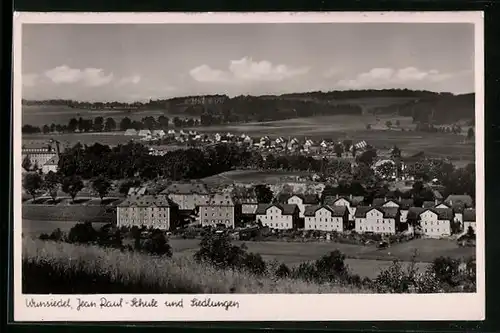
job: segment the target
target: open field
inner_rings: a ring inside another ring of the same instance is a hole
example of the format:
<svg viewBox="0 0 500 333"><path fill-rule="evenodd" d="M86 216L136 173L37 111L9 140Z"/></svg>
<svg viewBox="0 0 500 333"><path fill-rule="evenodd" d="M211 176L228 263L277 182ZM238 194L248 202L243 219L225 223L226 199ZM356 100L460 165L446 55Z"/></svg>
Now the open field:
<svg viewBox="0 0 500 333"><path fill-rule="evenodd" d="M306 172L293 172L274 170L265 171L255 170L233 170L226 172L208 177L202 179L203 182L210 186L236 183L241 182L243 183L248 182L264 183L266 184L273 185L281 183L283 177L287 177L302 176L310 174Z"/></svg>
<svg viewBox="0 0 500 333"><path fill-rule="evenodd" d="M77 293L81 294L96 293L252 293L366 293L371 291L347 286L328 284L315 284L296 280L265 277L257 277L248 273L229 270L217 270L208 265L197 263L191 257L156 258L143 254L132 252L124 252L114 249L105 249L94 246L76 245L64 243L45 242L24 238L22 255L23 259L23 293L41 294L54 293L64 294Z"/></svg>
<svg viewBox="0 0 500 333"><path fill-rule="evenodd" d="M111 117L115 120L117 124L125 117L138 121L147 116L154 116L155 118L161 115L164 115L170 118L177 117L186 119L187 115L170 113L166 110L156 109L135 111L121 110L98 110L76 109L65 106L31 106L23 105L22 108L23 115L22 120L23 125L28 124L35 126L42 126L46 124L50 126L51 123L65 125L67 125L71 118L77 118L81 117L85 119L93 119L97 117ZM188 116L189 119L194 117Z"/></svg>
<svg viewBox="0 0 500 333"><path fill-rule="evenodd" d="M322 256L337 249L347 256L346 262L349 266L352 273L357 274L363 277L375 278L381 270L390 266L393 260L398 259L406 266L411 260L415 250L417 250L417 268L424 270L434 258L441 256L449 256L456 259L475 256L475 248L465 247L459 247L454 241L448 240L426 239L419 239L408 242L397 244L393 244L390 248L382 250L373 245L367 246L329 242L283 242L279 241L271 242L251 242L233 241L235 245L245 244L250 252L259 253L267 261L276 261L291 265L296 265L304 262L316 260ZM67 221L36 221L23 219L23 234L27 237L37 237L42 233L50 234L54 229L59 228L64 232L68 232L77 222ZM182 239L172 238L168 241L172 247L174 257L179 259L192 257L199 247L200 239ZM94 228L99 229L104 223L93 223Z"/></svg>

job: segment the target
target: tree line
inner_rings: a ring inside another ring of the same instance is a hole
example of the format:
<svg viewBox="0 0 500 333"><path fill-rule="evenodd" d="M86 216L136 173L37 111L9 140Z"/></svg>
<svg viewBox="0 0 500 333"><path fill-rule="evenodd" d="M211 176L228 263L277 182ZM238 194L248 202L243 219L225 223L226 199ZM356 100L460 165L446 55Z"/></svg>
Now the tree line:
<svg viewBox="0 0 500 333"><path fill-rule="evenodd" d="M174 117L172 120L162 114L156 118L152 116L143 117L141 120L133 120L128 117L122 118L119 123L112 117L105 118L100 116L93 119L75 118L71 118L67 125L55 124L46 124L40 127L27 124L22 127L22 133L29 134L34 134L41 133L46 134L56 132L68 133L81 132L109 132L117 130L125 131L128 129L133 129L137 130L146 129L153 130L162 129L167 130L171 124L175 128L194 127L202 124L198 119L190 118L184 118Z"/></svg>

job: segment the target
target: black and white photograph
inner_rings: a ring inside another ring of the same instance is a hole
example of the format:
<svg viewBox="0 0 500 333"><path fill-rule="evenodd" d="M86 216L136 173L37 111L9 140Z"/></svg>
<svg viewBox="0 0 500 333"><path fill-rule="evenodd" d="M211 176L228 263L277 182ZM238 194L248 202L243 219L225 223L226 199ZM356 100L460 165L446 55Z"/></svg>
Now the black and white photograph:
<svg viewBox="0 0 500 333"><path fill-rule="evenodd" d="M21 13L14 19L15 245L15 316L29 320L201 320L256 320L481 319L484 315L484 241L483 34L481 12L401 13L91 14Z"/></svg>

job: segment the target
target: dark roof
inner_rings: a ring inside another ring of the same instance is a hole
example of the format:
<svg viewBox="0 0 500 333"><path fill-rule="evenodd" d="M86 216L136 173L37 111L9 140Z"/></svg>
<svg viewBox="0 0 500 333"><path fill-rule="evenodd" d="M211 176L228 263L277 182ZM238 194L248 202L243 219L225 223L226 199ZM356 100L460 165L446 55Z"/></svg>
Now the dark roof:
<svg viewBox="0 0 500 333"><path fill-rule="evenodd" d="M161 195L157 196L151 195L145 195L143 196L135 196L127 198L119 204L118 203L117 207L146 207L144 208L151 207L169 207L177 205L174 203L165 196Z"/></svg>
<svg viewBox="0 0 500 333"><path fill-rule="evenodd" d="M473 205L473 200L471 196L467 195L450 195L446 198L445 202L452 205L456 203L463 203L468 207L472 207Z"/></svg>
<svg viewBox="0 0 500 333"><path fill-rule="evenodd" d="M465 209L463 213L463 221L472 222L476 222L476 210L474 209Z"/></svg>
<svg viewBox="0 0 500 333"><path fill-rule="evenodd" d="M377 207L383 206L389 202L393 202L397 204L401 209L408 209L413 206L414 202L413 199L400 199L402 200L395 199L391 199L379 198L375 198L372 203L372 206Z"/></svg>
<svg viewBox="0 0 500 333"><path fill-rule="evenodd" d="M425 209L424 212L426 211L431 211L435 213L438 217L439 220L452 220L453 218L453 210L448 208L434 208L430 209ZM422 213L419 214L422 214L423 212Z"/></svg>
<svg viewBox="0 0 500 333"><path fill-rule="evenodd" d="M362 217L366 217L366 213L371 210L375 208L374 207L366 206L358 206L355 213L355 217L362 218Z"/></svg>
<svg viewBox="0 0 500 333"><path fill-rule="evenodd" d="M162 194L209 194L208 188L207 188L206 184L202 183L174 183L170 185L165 189L165 190L160 193Z"/></svg>
<svg viewBox="0 0 500 333"><path fill-rule="evenodd" d="M372 206L376 207L381 206L387 201L383 198L375 198L374 200L373 198Z"/></svg>
<svg viewBox="0 0 500 333"><path fill-rule="evenodd" d="M305 209L304 216L314 216L317 210L324 208L328 210L332 213L332 216L339 217L343 217L347 210L347 207L343 206L335 206L331 207L326 205L310 205L312 206L307 206Z"/></svg>
<svg viewBox="0 0 500 333"><path fill-rule="evenodd" d="M420 214L426 210L426 209L419 207L410 207L408 211L407 218L407 219L412 220L417 220Z"/></svg>
<svg viewBox="0 0 500 333"><path fill-rule="evenodd" d="M394 218L398 215L399 211L399 208L397 207L382 207L377 209L380 210L384 213L384 218Z"/></svg>
<svg viewBox="0 0 500 333"><path fill-rule="evenodd" d="M59 160L59 156L57 155L54 156L48 161L43 165L58 165Z"/></svg>
<svg viewBox="0 0 500 333"><path fill-rule="evenodd" d="M213 194L201 205L208 206L234 206L235 204L233 198L230 193L215 193L217 194Z"/></svg>
<svg viewBox="0 0 500 333"><path fill-rule="evenodd" d="M333 196L325 196L323 200L323 204L325 205L334 206L336 201L340 200L341 199L347 200L350 204L350 205L354 207L359 205L364 201L364 197L362 196L351 196L353 197L347 196L336 196L331 195Z"/></svg>
<svg viewBox="0 0 500 333"><path fill-rule="evenodd" d="M297 209L298 211L298 206L294 204L259 204L256 211L256 215L266 215L268 209L272 207L276 207L280 209L282 211L282 215L290 215L294 214Z"/></svg>
<svg viewBox="0 0 500 333"><path fill-rule="evenodd" d="M314 194L295 194L283 193L278 196L278 202L283 203L288 203L288 201L291 197L296 196L302 199L304 205L305 204L311 205L318 204L320 200L318 196Z"/></svg>
<svg viewBox="0 0 500 333"><path fill-rule="evenodd" d="M424 201L422 205L423 208L432 208L436 206L435 201Z"/></svg>

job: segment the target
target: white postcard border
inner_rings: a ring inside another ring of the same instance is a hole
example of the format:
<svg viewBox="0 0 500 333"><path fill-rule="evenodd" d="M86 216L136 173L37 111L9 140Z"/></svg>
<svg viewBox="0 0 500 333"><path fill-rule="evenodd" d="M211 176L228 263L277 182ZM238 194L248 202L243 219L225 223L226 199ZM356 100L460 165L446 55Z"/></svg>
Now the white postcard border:
<svg viewBox="0 0 500 333"><path fill-rule="evenodd" d="M313 321L422 320L483 320L485 316L485 283L484 226L484 191L484 54L483 12L365 12L301 13L108 13L40 13L15 12L14 17L13 91L14 183L13 195L14 211L14 321ZM114 24L166 24L181 23L185 24L218 23L321 23L342 23L395 22L406 23L470 23L475 25L476 168L476 193L477 243L476 250L477 272L477 292L468 294L392 295L367 294L271 295L249 295L237 294L215 295L117 295L23 295L21 289L21 259L22 237L21 198L21 92L22 88L21 61L21 37L23 24L57 23ZM48 309L27 307L26 302L30 300L70 299L76 308L77 298L99 301L102 296L109 300L130 299L137 296L146 299L154 298L161 304L158 308L86 309L79 311L70 308ZM189 307L193 298L236 302L238 306L227 308L217 308ZM161 306L165 301L175 301L182 299L185 308L169 308Z"/></svg>

